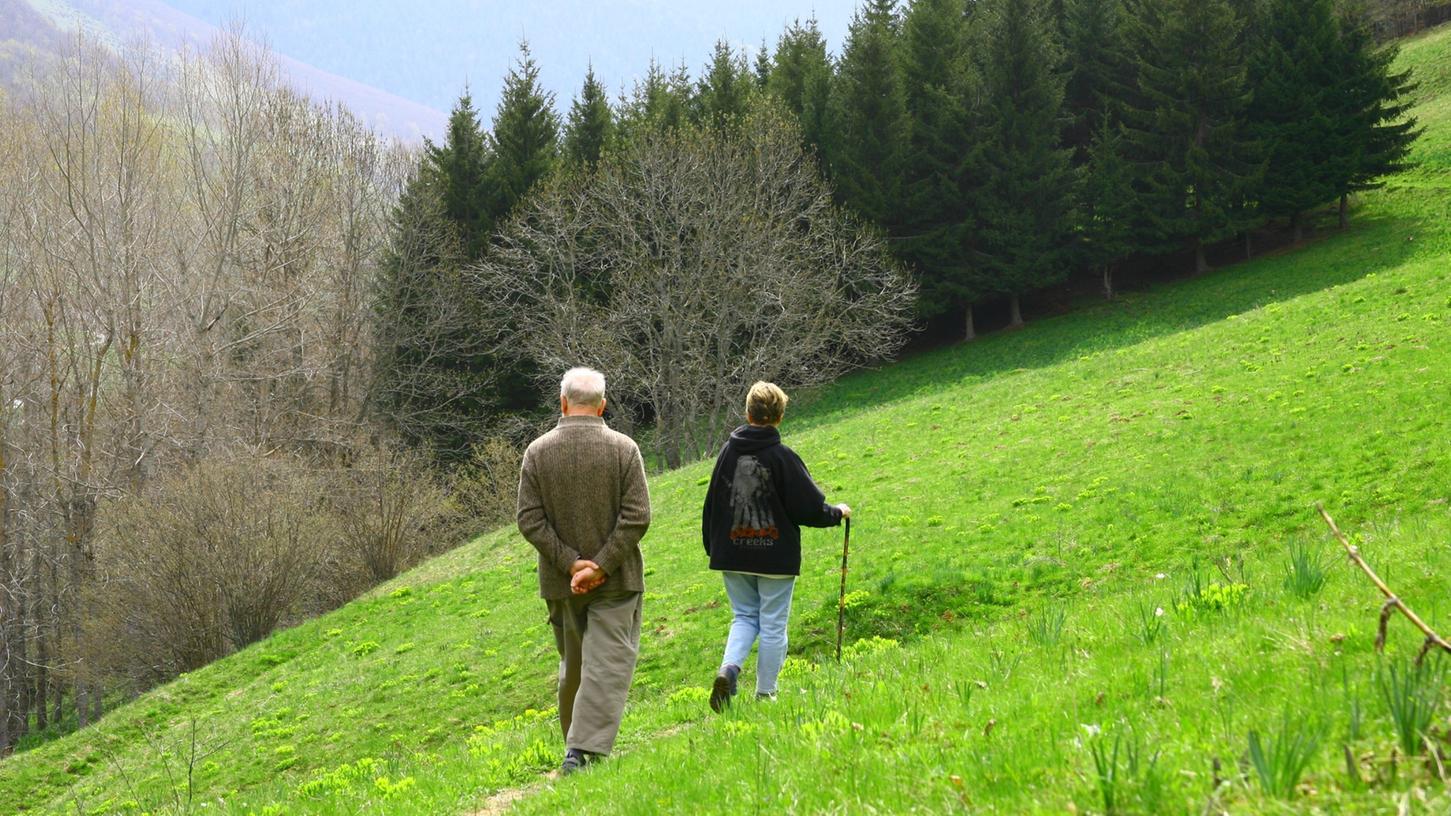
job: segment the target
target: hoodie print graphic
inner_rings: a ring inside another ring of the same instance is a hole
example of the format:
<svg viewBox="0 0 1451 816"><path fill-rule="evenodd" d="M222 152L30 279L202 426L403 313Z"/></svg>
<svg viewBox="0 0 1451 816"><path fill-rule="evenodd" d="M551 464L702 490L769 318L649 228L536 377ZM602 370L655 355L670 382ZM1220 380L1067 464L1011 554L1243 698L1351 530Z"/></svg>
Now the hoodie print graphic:
<svg viewBox="0 0 1451 816"><path fill-rule="evenodd" d="M735 545L749 547L768 547L774 545L779 538L779 532L775 524L771 508L772 485L771 474L754 456L742 455L737 460L731 487L731 502L733 521L730 538Z"/></svg>

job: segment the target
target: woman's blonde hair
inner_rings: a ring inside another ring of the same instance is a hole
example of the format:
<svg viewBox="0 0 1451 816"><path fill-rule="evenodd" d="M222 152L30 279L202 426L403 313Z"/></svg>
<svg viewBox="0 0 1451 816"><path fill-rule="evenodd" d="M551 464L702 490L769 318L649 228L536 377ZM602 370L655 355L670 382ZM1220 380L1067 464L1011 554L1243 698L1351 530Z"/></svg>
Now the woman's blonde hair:
<svg viewBox="0 0 1451 816"><path fill-rule="evenodd" d="M746 415L749 422L759 425L776 425L780 423L789 400L785 392L773 383L762 381L758 381L751 386L746 399Z"/></svg>

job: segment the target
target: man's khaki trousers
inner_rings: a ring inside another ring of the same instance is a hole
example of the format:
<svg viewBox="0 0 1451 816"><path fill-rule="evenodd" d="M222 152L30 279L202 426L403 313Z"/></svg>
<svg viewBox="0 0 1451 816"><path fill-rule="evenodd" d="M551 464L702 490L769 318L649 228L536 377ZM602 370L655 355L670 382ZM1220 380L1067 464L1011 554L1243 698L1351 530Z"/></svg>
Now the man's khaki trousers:
<svg viewBox="0 0 1451 816"><path fill-rule="evenodd" d="M641 593L601 589L564 599L546 601L560 659L558 698L558 709L566 747L601 754L610 754L617 734L637 660L641 622Z"/></svg>

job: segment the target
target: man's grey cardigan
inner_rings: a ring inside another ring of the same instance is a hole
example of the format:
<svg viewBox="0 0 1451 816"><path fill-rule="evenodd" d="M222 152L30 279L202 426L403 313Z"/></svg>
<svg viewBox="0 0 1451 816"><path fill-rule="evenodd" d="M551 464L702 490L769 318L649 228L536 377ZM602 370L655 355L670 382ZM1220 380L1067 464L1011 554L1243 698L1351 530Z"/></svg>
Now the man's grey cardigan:
<svg viewBox="0 0 1451 816"><path fill-rule="evenodd" d="M643 591L643 566L639 543L651 521L650 501L642 458L636 443L627 436L609 429L601 418L590 416L563 416L555 428L533 441L523 454L516 515L520 532L539 551L540 596L546 599L570 598L571 565L580 558L596 562L608 577L601 589Z"/></svg>

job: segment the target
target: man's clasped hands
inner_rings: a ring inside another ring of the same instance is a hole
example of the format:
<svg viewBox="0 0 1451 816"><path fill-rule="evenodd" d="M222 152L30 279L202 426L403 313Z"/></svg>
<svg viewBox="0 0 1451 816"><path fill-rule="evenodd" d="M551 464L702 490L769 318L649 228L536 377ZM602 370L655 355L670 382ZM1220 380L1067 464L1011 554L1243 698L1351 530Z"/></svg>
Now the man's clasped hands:
<svg viewBox="0 0 1451 816"><path fill-rule="evenodd" d="M605 581L607 576L597 563L587 559L580 559L575 561L571 567L571 593L578 595L587 593L595 589Z"/></svg>

